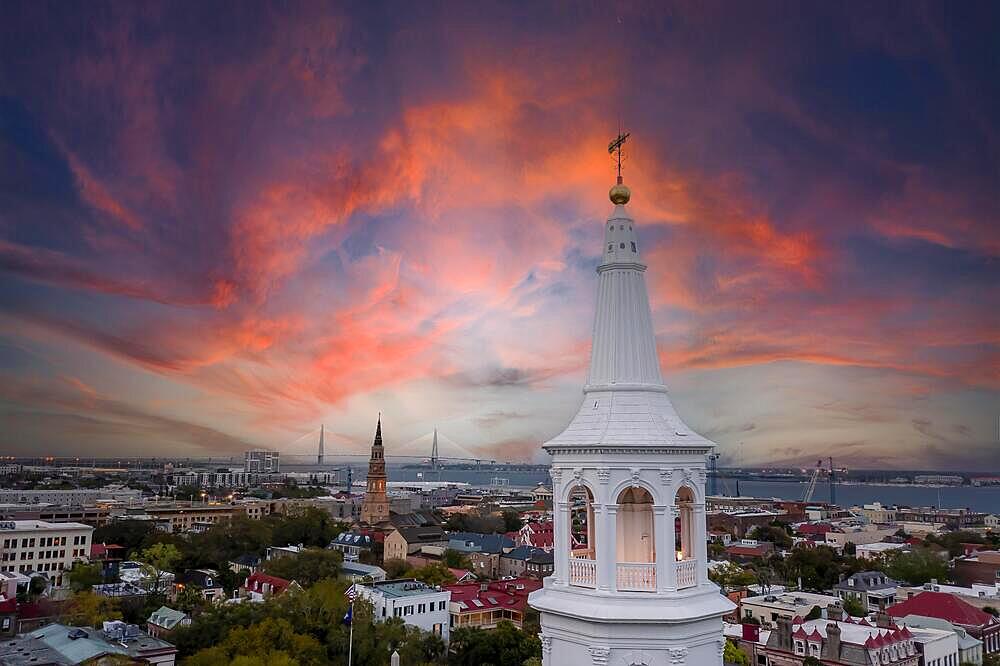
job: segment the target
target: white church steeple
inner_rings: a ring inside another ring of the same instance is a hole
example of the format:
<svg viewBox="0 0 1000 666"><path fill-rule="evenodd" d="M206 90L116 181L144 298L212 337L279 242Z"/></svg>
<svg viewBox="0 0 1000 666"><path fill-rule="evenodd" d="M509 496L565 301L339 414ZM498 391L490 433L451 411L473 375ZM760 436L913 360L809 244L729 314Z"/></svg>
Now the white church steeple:
<svg viewBox="0 0 1000 666"><path fill-rule="evenodd" d="M543 446L552 456L554 527L554 572L528 601L540 611L544 666L687 664L693 666L721 665L723 642L721 617L734 607L707 578L707 532L705 510L706 456L715 445L688 428L675 412L662 379L636 226L626 208L632 194L622 181L619 162L618 182L609 192L614 208L604 227L590 370L580 409L566 429ZM619 151L628 135L620 134L608 149Z"/></svg>

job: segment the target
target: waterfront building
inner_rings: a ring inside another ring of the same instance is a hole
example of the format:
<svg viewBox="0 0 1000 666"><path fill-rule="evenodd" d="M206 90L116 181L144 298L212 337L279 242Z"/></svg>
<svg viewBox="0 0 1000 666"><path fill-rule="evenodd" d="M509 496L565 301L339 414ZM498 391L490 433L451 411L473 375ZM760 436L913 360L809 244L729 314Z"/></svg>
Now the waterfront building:
<svg viewBox="0 0 1000 666"><path fill-rule="evenodd" d="M676 413L662 379L635 223L625 207L631 197L620 178L609 194L615 209L605 223L589 374L581 407L565 430L542 447L552 456L554 531L554 574L544 579L544 587L530 595L529 603L539 611L544 666L595 664L681 664L702 666L721 665L724 646L722 617L735 607L707 577L707 535L705 505L706 457L715 445L689 428ZM574 525L585 525L585 533L575 533Z"/></svg>
<svg viewBox="0 0 1000 666"><path fill-rule="evenodd" d="M386 523L390 517L389 504L386 492L387 477L385 466L380 417L379 415L375 436L371 450L365 494L361 510L361 522L370 525L375 525Z"/></svg>
<svg viewBox="0 0 1000 666"><path fill-rule="evenodd" d="M402 579L354 585L358 595L368 600L373 605L373 619L377 622L383 622L390 618L401 618L405 624L414 626L439 636L447 643L450 635L450 623L448 607L451 596L450 591L429 586L425 583L411 579Z"/></svg>
<svg viewBox="0 0 1000 666"><path fill-rule="evenodd" d="M280 470L280 453L276 451L265 450L261 449L256 449L245 452L244 471L248 474L277 474Z"/></svg>
<svg viewBox="0 0 1000 666"><path fill-rule="evenodd" d="M77 561L88 562L94 527L80 523L50 523L42 521L29 520L25 521L0 521L0 571L30 574L39 573L45 576L55 588L68 587L68 578L64 575Z"/></svg>

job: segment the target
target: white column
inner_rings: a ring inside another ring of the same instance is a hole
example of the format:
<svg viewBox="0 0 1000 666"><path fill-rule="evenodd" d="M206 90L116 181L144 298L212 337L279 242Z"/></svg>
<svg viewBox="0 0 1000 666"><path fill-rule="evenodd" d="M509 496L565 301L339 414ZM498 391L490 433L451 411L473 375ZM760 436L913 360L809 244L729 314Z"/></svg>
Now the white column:
<svg viewBox="0 0 1000 666"><path fill-rule="evenodd" d="M708 582L707 573L707 529L705 507L705 503L695 503L693 506L693 523L692 530L693 548L692 552L696 559L698 564L697 574L698 585Z"/></svg>
<svg viewBox="0 0 1000 666"><path fill-rule="evenodd" d="M673 540L673 527L670 523L670 506L653 505L654 524L656 587L658 591L666 590L668 571L672 565L673 553L670 547Z"/></svg>
<svg viewBox="0 0 1000 666"><path fill-rule="evenodd" d="M568 561L571 554L569 531L571 527L569 512L569 502L560 501L555 503L554 533L554 566L552 583L556 585L565 584L568 580Z"/></svg>
<svg viewBox="0 0 1000 666"><path fill-rule="evenodd" d="M599 537L598 544L600 554L597 559L599 589L608 590L616 590L617 556L617 520L618 506L614 504L607 504L603 506L604 518L603 523L604 527L603 534Z"/></svg>
<svg viewBox="0 0 1000 666"><path fill-rule="evenodd" d="M662 584L661 589L670 590L677 590L676 577L676 570L677 566L676 557L675 524L679 514L679 509L675 504L668 507L667 515L668 529L666 530L667 534L668 552L666 552L664 561L669 563L666 567L666 575Z"/></svg>

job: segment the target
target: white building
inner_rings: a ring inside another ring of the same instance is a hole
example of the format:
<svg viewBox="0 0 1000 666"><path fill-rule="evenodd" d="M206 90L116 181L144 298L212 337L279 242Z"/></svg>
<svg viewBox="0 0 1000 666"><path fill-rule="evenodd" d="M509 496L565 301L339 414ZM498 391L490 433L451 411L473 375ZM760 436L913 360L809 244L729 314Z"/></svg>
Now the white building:
<svg viewBox="0 0 1000 666"><path fill-rule="evenodd" d="M642 262L633 220L625 209L631 194L620 179L609 195L615 207L605 226L589 374L581 407L565 431L543 446L552 456L554 531L554 572L528 600L540 613L544 666L685 664L689 666L721 665L724 643L722 617L735 607L707 577L707 536L705 506L706 456L715 446L685 425L673 407L661 376ZM674 528L677 517L681 520L679 538ZM573 532L573 523L587 527Z"/></svg>
<svg viewBox="0 0 1000 666"><path fill-rule="evenodd" d="M902 543L875 542L856 546L855 558L869 560L893 551L902 550L909 550L908 544Z"/></svg>
<svg viewBox="0 0 1000 666"><path fill-rule="evenodd" d="M373 616L376 621L384 621L389 618L397 617L402 619L404 623L438 635L447 643L449 639L449 624L450 620L448 606L451 595L450 591L434 588L422 582L411 579L404 579L355 585L359 596L368 600L373 605Z"/></svg>
<svg viewBox="0 0 1000 666"><path fill-rule="evenodd" d="M35 520L0 521L0 571L26 573L37 572L45 575L54 587L68 586L68 580L62 573L69 570L75 561L88 561L93 527L79 523L52 523Z"/></svg>
<svg viewBox="0 0 1000 666"><path fill-rule="evenodd" d="M830 605L839 603L839 597L835 596L798 591L775 593L743 598L740 603L743 620L754 618L764 627L774 627L780 618L793 619L797 616L804 618L811 612L814 607L819 607L821 612L826 610Z"/></svg>
<svg viewBox="0 0 1000 666"><path fill-rule="evenodd" d="M248 473L271 474L280 472L280 453L276 451L271 451L259 449L245 452L244 472Z"/></svg>
<svg viewBox="0 0 1000 666"><path fill-rule="evenodd" d="M8 489L0 490L0 503L21 504L46 504L84 506L90 506L98 504L102 500L116 500L120 502L142 502L142 491L117 485L104 488L92 489L79 488L75 489L36 489L28 490Z"/></svg>
<svg viewBox="0 0 1000 666"><path fill-rule="evenodd" d="M935 628L907 627L912 635L918 652L922 655L921 662L922 666L956 666L960 665L959 643L957 634L952 631Z"/></svg>

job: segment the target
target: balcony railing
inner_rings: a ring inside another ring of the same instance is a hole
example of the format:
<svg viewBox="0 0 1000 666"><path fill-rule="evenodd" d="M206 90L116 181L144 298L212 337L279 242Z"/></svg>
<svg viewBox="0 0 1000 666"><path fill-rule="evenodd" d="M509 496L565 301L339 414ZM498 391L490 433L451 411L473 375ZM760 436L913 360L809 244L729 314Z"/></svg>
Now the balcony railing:
<svg viewBox="0 0 1000 666"><path fill-rule="evenodd" d="M617 567L617 590L624 591L656 592L656 563L638 563L618 562Z"/></svg>
<svg viewBox="0 0 1000 666"><path fill-rule="evenodd" d="M597 576L597 564L594 559L574 558L569 558L569 580L570 584L584 587L595 588Z"/></svg>
<svg viewBox="0 0 1000 666"><path fill-rule="evenodd" d="M697 560L693 559L687 559L676 562L676 583L678 589L697 586Z"/></svg>

